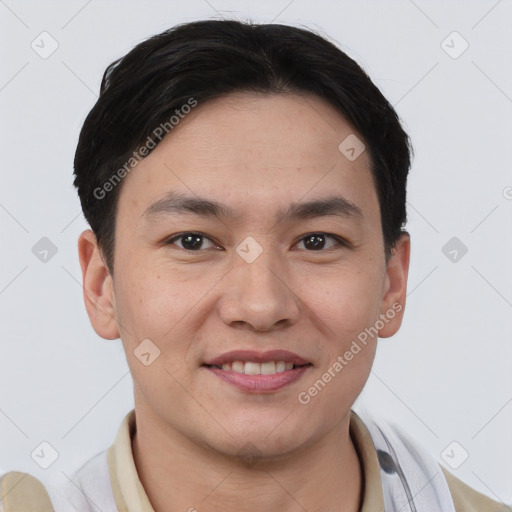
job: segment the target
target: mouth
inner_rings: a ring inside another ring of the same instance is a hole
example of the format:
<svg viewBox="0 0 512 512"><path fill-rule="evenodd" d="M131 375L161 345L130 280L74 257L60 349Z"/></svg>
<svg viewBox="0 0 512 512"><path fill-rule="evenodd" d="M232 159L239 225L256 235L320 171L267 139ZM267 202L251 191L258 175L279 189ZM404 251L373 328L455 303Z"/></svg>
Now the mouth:
<svg viewBox="0 0 512 512"><path fill-rule="evenodd" d="M254 361L246 361L238 360L232 362L224 363L221 365L207 365L209 364L202 365L211 368L216 368L225 371L230 371L241 374L252 375L270 375L305 367L313 365L309 363L298 365L291 362L279 361L268 361L263 363L259 363Z"/></svg>
<svg viewBox="0 0 512 512"><path fill-rule="evenodd" d="M251 351L235 351L227 353L205 362L202 366L224 381L234 386L240 390L252 393L264 393L277 391L297 380L314 364L291 352L278 350L262 353Z"/></svg>

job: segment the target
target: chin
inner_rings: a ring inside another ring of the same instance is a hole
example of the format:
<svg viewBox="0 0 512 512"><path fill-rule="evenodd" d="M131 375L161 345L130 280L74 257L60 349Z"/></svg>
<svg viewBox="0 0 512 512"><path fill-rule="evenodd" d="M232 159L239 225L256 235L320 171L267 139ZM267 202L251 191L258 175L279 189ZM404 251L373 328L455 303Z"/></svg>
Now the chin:
<svg viewBox="0 0 512 512"><path fill-rule="evenodd" d="M270 442L264 439L240 439L236 442L231 441L229 448L224 445L218 447L218 451L230 458L237 459L243 466L252 466L258 463L262 464L264 461L271 462L284 459L294 453L299 447L296 442Z"/></svg>
<svg viewBox="0 0 512 512"><path fill-rule="evenodd" d="M226 430L232 434L230 437L227 433L223 442L212 443L214 449L231 457L277 459L285 457L313 443L316 436L313 434L308 436L308 431L303 422L299 424L284 424L285 415L280 417L278 421L273 420L260 423L253 422L245 425L241 424L230 428L226 426Z"/></svg>

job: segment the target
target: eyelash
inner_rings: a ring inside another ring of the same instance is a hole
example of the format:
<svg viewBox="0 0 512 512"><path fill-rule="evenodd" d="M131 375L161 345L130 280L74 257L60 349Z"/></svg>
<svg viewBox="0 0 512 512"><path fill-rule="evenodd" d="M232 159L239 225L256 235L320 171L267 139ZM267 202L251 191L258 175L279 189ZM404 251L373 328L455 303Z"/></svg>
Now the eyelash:
<svg viewBox="0 0 512 512"><path fill-rule="evenodd" d="M343 247L347 248L352 245L346 240L336 235L330 233L320 232L310 232L302 236L296 243L300 243L308 237L314 235L319 235L327 237L334 239L339 247ZM193 235L200 236L211 241L214 245L215 243L210 237L200 232L189 231L191 232L183 232L165 240L164 245L172 245L175 241L185 237L188 235ZM308 252L324 252L337 248L335 247L331 247L326 249L321 249L317 251L313 250L304 249ZM197 250L193 250L187 249L177 246L177 248L190 253L198 252L202 252L202 249Z"/></svg>

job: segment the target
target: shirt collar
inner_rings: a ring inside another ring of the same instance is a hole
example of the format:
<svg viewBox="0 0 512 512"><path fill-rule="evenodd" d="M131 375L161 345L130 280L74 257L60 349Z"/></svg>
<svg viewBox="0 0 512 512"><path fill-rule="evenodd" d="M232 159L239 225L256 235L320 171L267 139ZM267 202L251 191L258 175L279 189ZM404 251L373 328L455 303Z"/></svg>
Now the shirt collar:
<svg viewBox="0 0 512 512"><path fill-rule="evenodd" d="M133 457L132 446L132 439L135 432L135 410L131 410L123 419L113 445L108 449L107 456L111 483L115 502L119 512L154 512L148 497L139 479ZM384 505L379 464L376 451L370 434L362 420L355 412L351 410L349 431L363 468L363 504L360 512L374 512L378 510L384 510Z"/></svg>

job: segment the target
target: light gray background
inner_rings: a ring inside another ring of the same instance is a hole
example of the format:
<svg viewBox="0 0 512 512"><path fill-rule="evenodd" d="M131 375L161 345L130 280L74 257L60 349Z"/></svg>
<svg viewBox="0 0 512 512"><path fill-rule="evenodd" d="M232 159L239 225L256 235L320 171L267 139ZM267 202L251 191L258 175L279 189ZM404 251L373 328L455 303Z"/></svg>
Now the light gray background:
<svg viewBox="0 0 512 512"><path fill-rule="evenodd" d="M470 456L453 474L497 500L512 503L512 379L511 375L512 303L512 177L510 159L512 128L512 3L508 1L321 1L285 0L272 2L201 0L187 2L39 1L0 0L0 112L1 169L0 208L1 235L0 296L1 326L0 391L0 472L15 469L30 472L41 478L65 479L83 462L110 445L126 412L133 407L132 383L120 341L104 341L93 332L84 308L76 243L79 234L86 226L72 182L72 163L80 126L95 101L104 67L145 38L180 22L221 16L302 25L322 31L362 65L400 113L417 152L409 179L408 210L412 249L407 306L403 327L393 338L380 341L373 373L355 409L364 406L397 422L449 468L440 455L452 441L457 441ZM42 470L29 456L42 441L48 441L60 455L50 469ZM45 60L30 47L45 30L58 42L58 49ZM47 237L57 246L58 253L43 264L31 251L40 238ZM454 236L465 244L469 252L453 263L441 249ZM464 43L454 31L470 44L467 50L456 58ZM452 458L461 457L457 447Z"/></svg>

